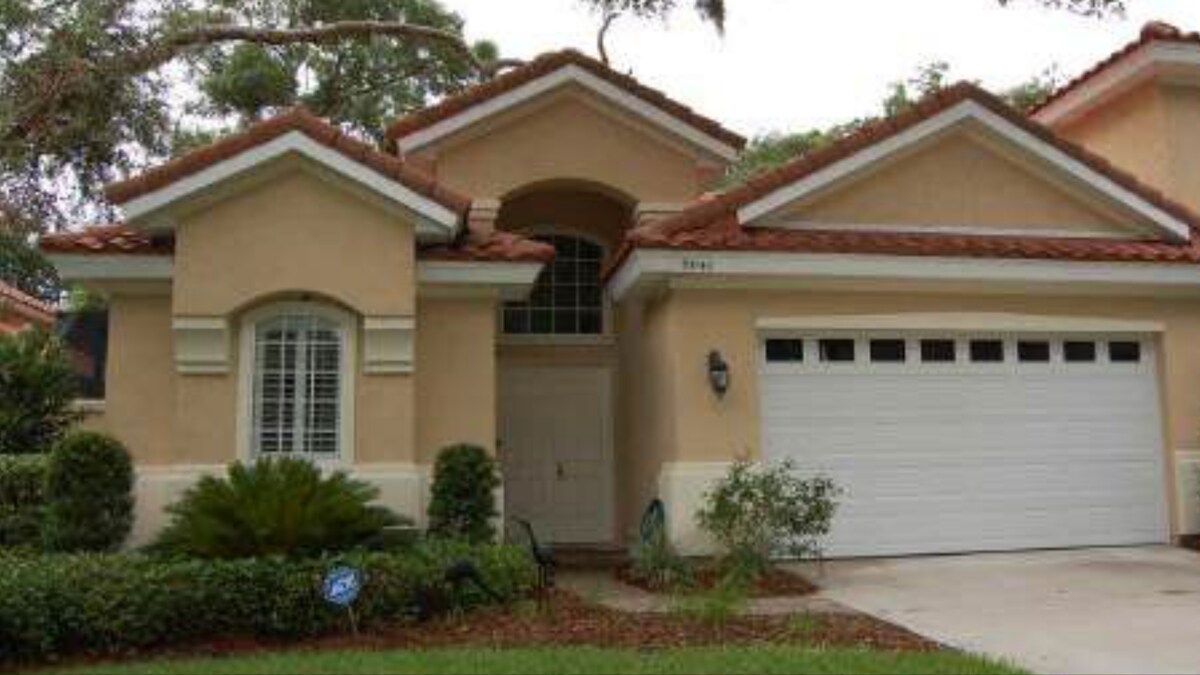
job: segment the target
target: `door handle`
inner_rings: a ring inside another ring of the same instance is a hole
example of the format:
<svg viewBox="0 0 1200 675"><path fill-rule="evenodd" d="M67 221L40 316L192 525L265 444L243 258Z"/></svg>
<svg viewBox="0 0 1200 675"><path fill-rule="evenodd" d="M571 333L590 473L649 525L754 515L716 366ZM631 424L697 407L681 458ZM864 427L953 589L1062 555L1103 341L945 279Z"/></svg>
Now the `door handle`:
<svg viewBox="0 0 1200 675"><path fill-rule="evenodd" d="M557 461L556 466L556 475L558 480L563 480L565 477L565 471L562 463Z"/></svg>

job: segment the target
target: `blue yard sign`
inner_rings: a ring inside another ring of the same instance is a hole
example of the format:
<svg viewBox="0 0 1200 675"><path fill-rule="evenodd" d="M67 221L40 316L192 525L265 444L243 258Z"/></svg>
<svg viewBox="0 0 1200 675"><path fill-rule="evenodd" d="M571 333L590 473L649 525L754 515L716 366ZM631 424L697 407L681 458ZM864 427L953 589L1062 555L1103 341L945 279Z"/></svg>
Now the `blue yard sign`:
<svg viewBox="0 0 1200 675"><path fill-rule="evenodd" d="M348 567L338 567L329 572L324 579L323 594L326 601L340 607L348 607L352 605L359 595L362 585L362 576L358 570Z"/></svg>

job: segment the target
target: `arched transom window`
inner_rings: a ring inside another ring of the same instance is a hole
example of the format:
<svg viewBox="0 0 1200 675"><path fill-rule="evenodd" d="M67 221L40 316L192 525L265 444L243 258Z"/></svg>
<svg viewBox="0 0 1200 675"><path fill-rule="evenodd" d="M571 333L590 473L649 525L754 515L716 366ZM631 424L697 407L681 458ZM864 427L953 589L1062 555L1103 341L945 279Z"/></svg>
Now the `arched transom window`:
<svg viewBox="0 0 1200 675"><path fill-rule="evenodd" d="M527 301L506 303L503 316L504 332L511 335L576 335L601 334L604 330L604 303L600 275L604 251L601 246L585 239L564 235L549 235L534 237L555 247L556 257L538 279Z"/></svg>
<svg viewBox="0 0 1200 675"><path fill-rule="evenodd" d="M346 360L346 332L344 324L328 314L300 309L287 309L264 316L253 323L253 374L251 447L253 455L260 457L301 456L316 460L338 459L342 451L345 364Z"/></svg>

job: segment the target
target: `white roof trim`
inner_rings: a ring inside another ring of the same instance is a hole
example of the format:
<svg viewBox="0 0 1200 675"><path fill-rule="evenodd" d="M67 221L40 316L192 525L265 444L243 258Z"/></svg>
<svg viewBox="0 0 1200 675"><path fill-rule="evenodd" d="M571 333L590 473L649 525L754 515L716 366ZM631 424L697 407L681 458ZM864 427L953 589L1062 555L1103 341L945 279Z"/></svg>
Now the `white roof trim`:
<svg viewBox="0 0 1200 675"><path fill-rule="evenodd" d="M169 280L173 278L174 264L173 257L168 255L88 254L52 254L47 257L64 281L115 280L142 281L140 280Z"/></svg>
<svg viewBox="0 0 1200 675"><path fill-rule="evenodd" d="M918 144L954 126L969 120L979 123L1000 136L1118 204L1157 225L1171 240L1189 241L1191 230L1189 225L1104 175L1050 144L1045 142L975 101L965 100L929 118L900 133L871 145L814 173L800 179L740 208L737 215L742 225L750 225L782 208L862 170L868 166Z"/></svg>
<svg viewBox="0 0 1200 675"><path fill-rule="evenodd" d="M479 291L498 293L501 298L507 300L518 300L526 297L544 268L544 264L539 262L519 262L441 261L420 261L417 270L418 282L423 291L443 292L469 296Z"/></svg>
<svg viewBox="0 0 1200 675"><path fill-rule="evenodd" d="M1040 123L1053 126L1067 124L1084 115L1088 112L1156 75L1157 71L1164 67L1200 67L1200 46L1175 42L1156 42L1145 47L1103 70L1053 101L1034 115L1034 119Z"/></svg>
<svg viewBox="0 0 1200 675"><path fill-rule="evenodd" d="M460 226L460 219L457 213L364 165L348 158L335 150L315 141L300 131L291 131L279 137L214 164L196 173L172 182L161 188L128 201L121 206L128 220L141 219L171 204L289 153L297 153L351 180L412 211L418 218L418 234L444 239L455 234Z"/></svg>
<svg viewBox="0 0 1200 675"><path fill-rule="evenodd" d="M410 153L490 117L568 84L577 84L652 123L727 161L735 160L740 152L737 148L687 123L617 86L574 64L568 64L561 68L434 124L429 127L397 139L397 146L402 154Z"/></svg>
<svg viewBox="0 0 1200 675"><path fill-rule="evenodd" d="M1010 333L1137 334L1165 333L1165 325L1160 322L1120 320L1105 318L1032 315L1009 313L994 313L948 312L944 313L918 313L883 315L844 315L765 317L756 320L756 329L766 333L810 330L883 331L933 331L964 332L989 331Z"/></svg>
<svg viewBox="0 0 1200 675"><path fill-rule="evenodd" d="M1096 239L1129 240L1130 232L1118 232L1111 229L1099 229L1098 225L1080 225L1076 227L1038 227L955 225L864 223L807 221L788 221L771 226L802 231L807 230L845 232L896 233L986 236L1029 237L1049 237L1067 239Z"/></svg>
<svg viewBox="0 0 1200 675"><path fill-rule="evenodd" d="M831 279L851 281L930 282L965 282L989 284L1020 283L1051 284L1064 288L1068 285L1185 289L1191 292L1200 292L1200 265L1178 264L1063 261L1023 259L997 259L921 256L726 251L716 252L642 249L631 254L608 284L615 299L620 299L642 284L681 280L720 283L725 280L741 278L778 279Z"/></svg>

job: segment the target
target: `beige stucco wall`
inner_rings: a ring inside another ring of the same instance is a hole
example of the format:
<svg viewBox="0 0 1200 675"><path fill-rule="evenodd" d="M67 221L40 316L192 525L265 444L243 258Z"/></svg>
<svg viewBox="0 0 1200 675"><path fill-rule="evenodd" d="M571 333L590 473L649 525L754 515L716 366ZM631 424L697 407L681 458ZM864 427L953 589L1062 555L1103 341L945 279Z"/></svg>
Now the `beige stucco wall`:
<svg viewBox="0 0 1200 675"><path fill-rule="evenodd" d="M176 380L171 335L171 301L168 295L119 295L111 298L109 306L109 351L106 368L106 402L103 416L91 418L90 426L113 434L126 445L138 465L166 465L178 461L172 424L176 406Z"/></svg>
<svg viewBox="0 0 1200 675"><path fill-rule="evenodd" d="M1166 111L1166 137L1170 150L1169 175L1171 179L1169 187L1173 196L1200 213L1200 88L1187 86L1172 86L1163 89Z"/></svg>
<svg viewBox="0 0 1200 675"><path fill-rule="evenodd" d="M1169 192L1194 207L1200 204L1200 196L1189 201L1177 192L1174 160L1175 144L1181 141L1180 135L1169 133L1167 99L1164 89L1154 82L1149 82L1130 91L1076 120L1055 127L1055 131L1072 141L1080 144L1112 161L1120 167L1136 175L1140 180ZM1200 135L1194 132L1181 134L1193 136L1200 143Z"/></svg>
<svg viewBox="0 0 1200 675"><path fill-rule="evenodd" d="M179 375L176 388L177 408L174 417L175 463L199 465L222 464L238 459L239 435L239 362L244 313L276 300L310 300L337 304L352 314L351 336L357 348L354 368L354 462L360 464L415 462L414 378L410 375L366 373L362 367L364 318L413 317L416 310L415 291L414 228L400 215L375 203L331 177L298 161L268 170L255 182L182 216L177 231L173 310L175 317L223 318L229 325L230 369L223 375Z"/></svg>
<svg viewBox="0 0 1200 675"><path fill-rule="evenodd" d="M951 229L965 226L1034 232L1052 230L1058 232L1095 231L1129 233L1128 226L1094 199L1088 200L1072 193L1031 169L1030 163L1003 156L970 133L955 132L868 175L785 211L784 219L820 224L907 225Z"/></svg>
<svg viewBox="0 0 1200 675"><path fill-rule="evenodd" d="M1200 349L1200 300L1029 295L809 292L691 290L671 292L662 311L671 343L657 345L651 352L669 380L646 394L656 399L649 407L663 411L673 432L657 436L665 462L709 462L758 457L760 452L757 320L762 318L919 313L995 313L1139 320L1161 323L1167 328L1160 338L1160 375L1164 401L1166 444L1169 456L1200 450ZM717 400L708 386L704 364L710 350L719 350L731 365L733 386L724 400ZM633 442L644 447L653 444L648 439ZM640 432L650 437L650 429Z"/></svg>
<svg viewBox="0 0 1200 675"><path fill-rule="evenodd" d="M396 214L373 204L358 195L308 171L294 169L182 218L177 230L174 312L179 316L223 316L238 311L254 301L282 293L311 290L332 297L358 313L375 316L412 316L415 306L414 228Z"/></svg>
<svg viewBox="0 0 1200 675"><path fill-rule="evenodd" d="M497 229L532 235L554 232L582 235L602 244L610 254L615 251L623 240L625 231L632 225L632 207L603 194L574 188L568 185L556 188L550 187L517 196L505 202L499 213L496 223Z"/></svg>
<svg viewBox="0 0 1200 675"><path fill-rule="evenodd" d="M695 155L667 140L662 133L635 122L628 113L618 112L588 94L562 93L476 124L458 137L439 142L434 159L436 175L446 185L478 199L501 199L521 187L545 181L582 180L607 186L640 202L685 202L702 193L704 176Z"/></svg>
<svg viewBox="0 0 1200 675"><path fill-rule="evenodd" d="M466 299L431 299L419 301L416 384L419 392L416 403L418 462L427 465L433 464L439 451L449 445L460 443L474 444L494 451L496 436L496 363L495 346L497 315L495 300L488 298Z"/></svg>

